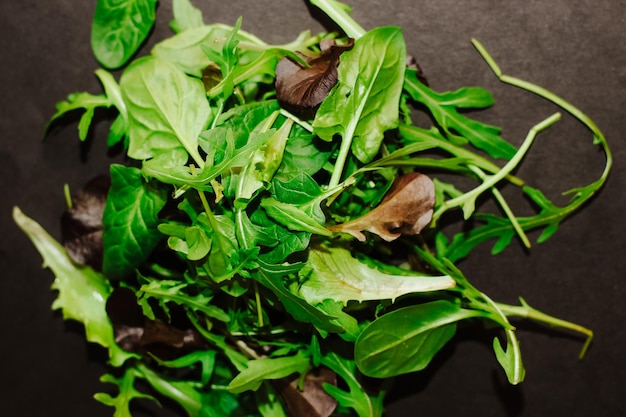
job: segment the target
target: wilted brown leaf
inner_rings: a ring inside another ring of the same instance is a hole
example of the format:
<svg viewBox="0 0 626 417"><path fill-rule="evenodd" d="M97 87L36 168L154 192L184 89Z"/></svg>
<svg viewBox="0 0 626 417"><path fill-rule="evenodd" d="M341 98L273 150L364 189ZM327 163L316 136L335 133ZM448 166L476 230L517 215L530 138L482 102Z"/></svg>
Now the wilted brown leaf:
<svg viewBox="0 0 626 417"><path fill-rule="evenodd" d="M397 178L381 203L374 209L365 215L349 222L328 227L332 231L351 234L360 241L365 241L366 237L362 232L367 231L376 234L387 241L391 241L402 235L415 235L420 233L422 229L428 225L432 218L435 201L435 191L433 182L424 174L413 172Z"/></svg>
<svg viewBox="0 0 626 417"><path fill-rule="evenodd" d="M144 316L141 308L138 304L134 292L127 288L121 287L115 289L108 298L106 307L107 313L113 325L116 343L124 350L137 353L150 353L164 360L170 360L195 350L201 349L206 347L202 338L194 329L182 329L158 320L152 320Z"/></svg>
<svg viewBox="0 0 626 417"><path fill-rule="evenodd" d="M290 378L285 378L273 381L274 385L281 396L286 406L289 417L329 417L334 411L337 405L337 401L324 390L323 384L328 383L333 385L337 385L337 378L335 372L325 367L320 367L311 371L305 376L302 391L298 386L299 379L296 375Z"/></svg>
<svg viewBox="0 0 626 417"><path fill-rule="evenodd" d="M72 198L72 207L65 211L61 217L62 241L70 257L79 264L86 264L97 270L101 270L103 253L102 234L102 217L108 191L111 185L111 181L109 176L102 175L95 178L85 185L82 189L78 190Z"/></svg>

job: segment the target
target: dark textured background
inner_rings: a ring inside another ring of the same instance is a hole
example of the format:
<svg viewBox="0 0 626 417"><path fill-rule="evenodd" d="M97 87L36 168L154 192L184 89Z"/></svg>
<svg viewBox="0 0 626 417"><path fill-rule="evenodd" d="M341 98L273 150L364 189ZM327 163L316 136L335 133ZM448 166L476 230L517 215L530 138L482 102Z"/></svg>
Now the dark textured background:
<svg viewBox="0 0 626 417"><path fill-rule="evenodd" d="M545 85L584 110L605 133L615 154L615 169L599 197L563 225L554 238L526 253L517 243L495 258L485 246L460 265L473 282L496 300L512 303L522 294L531 305L595 329L596 339L586 359L576 360L582 339L570 334L521 323L520 336L528 375L521 386L509 387L490 350L490 335L483 337L465 331L440 354L429 370L401 381L401 390L388 408L389 417L470 415L520 417L626 415L624 400L626 374L624 318L626 243L623 210L625 197L624 94L626 79L626 35L625 2L621 0L455 0L353 1L354 17L366 28L390 24L404 27L409 52L417 57L435 90L448 90L467 85L481 85L494 92L496 107L476 116L503 127L504 136L519 144L528 128L556 110L536 97L499 84L469 43L472 36L483 42L505 72ZM10 220L10 208L16 204L55 235L59 235L58 215L65 208L61 189L65 181L76 188L120 158L108 155L104 144L107 122L97 125L91 143L80 146L74 124L56 130L42 143L42 129L58 101L73 91L101 92L93 72L97 67L89 46L90 21L96 1L47 0L0 1L1 106L0 121L0 271L0 414L4 416L111 416L113 411L90 398L94 392L109 388L97 381L105 370L100 349L85 343L80 326L64 323L59 314L49 311L54 295L49 289L52 274L41 269L41 257ZM591 181L600 174L604 157L592 146L589 134L568 117L539 137L518 174L560 202L559 192ZM322 30L303 0L259 0L199 1L207 22L233 23L242 14L243 28L271 42L288 42L304 29ZM170 1L163 0L158 12L159 23L150 43L169 35ZM141 408L135 416L151 415ZM163 411L158 416L172 416L173 412Z"/></svg>

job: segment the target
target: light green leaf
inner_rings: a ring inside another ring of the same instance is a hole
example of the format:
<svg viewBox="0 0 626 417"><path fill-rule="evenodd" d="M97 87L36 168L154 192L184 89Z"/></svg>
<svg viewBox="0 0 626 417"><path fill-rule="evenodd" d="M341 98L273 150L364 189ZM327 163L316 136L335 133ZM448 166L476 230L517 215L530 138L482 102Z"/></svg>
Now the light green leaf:
<svg viewBox="0 0 626 417"><path fill-rule="evenodd" d="M322 364L326 366L332 370L346 382L348 392L334 385L328 384L324 384L324 389L343 406L353 408L359 417L378 417L382 416L384 410L383 401L385 390L381 390L375 394L369 395L368 390L363 387L359 379L359 374L353 359L344 358L335 352L326 353L322 358Z"/></svg>
<svg viewBox="0 0 626 417"><path fill-rule="evenodd" d="M113 103L104 95L93 95L89 93L83 92L81 93L73 93L68 96L67 100L57 103L56 108L56 112L47 123L45 129L48 130L51 124L66 114L76 110L83 110L84 112L81 116L78 126L80 140L85 141L87 137L88 133L93 117L96 108L101 107L110 107Z"/></svg>
<svg viewBox="0 0 626 417"><path fill-rule="evenodd" d="M136 373L134 368L127 368L122 377L117 378L110 374L106 374L101 377L99 381L117 385L119 390L118 395L114 397L107 393L97 393L93 396L96 400L104 404L116 408L113 417L132 417L130 406L130 402L134 399L149 399L159 403L153 396L145 394L137 390L134 385L136 378Z"/></svg>
<svg viewBox="0 0 626 417"><path fill-rule="evenodd" d="M361 301L395 299L403 295L420 292L435 291L455 287L455 281L450 276L426 276L420 275L408 276L387 274L371 267L354 258L346 247L339 246L311 247L304 276L308 273L301 286L300 293L311 304L321 303L328 298L345 304L351 300Z"/></svg>
<svg viewBox="0 0 626 417"><path fill-rule="evenodd" d="M163 151L183 146L199 167L203 167L204 161L200 156L198 149L198 137L208 123L211 113L202 82L186 75L180 70L166 61L155 57L144 57L133 62L122 75L120 83L122 94L128 110L130 139L128 153L131 158L140 159L149 159Z"/></svg>
<svg viewBox="0 0 626 417"><path fill-rule="evenodd" d="M338 83L321 105L313 123L315 133L329 142L336 134L342 135L342 141L350 142L355 156L364 163L371 161L378 151L385 131L396 127L398 123L398 106L403 85L406 51L401 29L396 27L380 27L372 30L356 41L352 50L343 53L338 70Z"/></svg>
<svg viewBox="0 0 626 417"><path fill-rule="evenodd" d="M332 235L332 232L326 228L310 215L295 205L281 202L273 198L266 198L261 201L261 205L267 212L270 217L280 224L291 230L300 231L326 236Z"/></svg>
<svg viewBox="0 0 626 417"><path fill-rule="evenodd" d="M83 324L85 328L86 339L91 342L99 344L109 350L109 358L113 366L121 366L125 360L136 355L123 350L115 343L112 325L106 312L106 300L112 291L105 277L88 266L77 265L70 258L64 248L37 223L23 213L16 206L13 210L13 217L18 226L26 233L42 256L44 261L44 267L50 268L56 277L51 287L58 291L58 296L52 305L52 309L61 309L65 320L75 320Z"/></svg>
<svg viewBox="0 0 626 417"><path fill-rule="evenodd" d="M202 11L193 5L190 0L173 0L172 4L174 19L170 23L170 28L175 32L182 32L186 30L198 28L204 26Z"/></svg>
<svg viewBox="0 0 626 417"><path fill-rule="evenodd" d="M301 374L305 374L311 369L310 356L300 351L296 355L287 357L271 358L264 358L249 361L246 369L242 370L231 382L228 387L229 391L235 393L241 393L250 390L255 391L259 389L263 381L283 378L295 373Z"/></svg>
<svg viewBox="0 0 626 417"><path fill-rule="evenodd" d="M98 0L94 14L91 35L91 43L94 54L99 62L105 67L112 69L118 68L125 64L135 53L148 35L154 23L157 0Z"/></svg>

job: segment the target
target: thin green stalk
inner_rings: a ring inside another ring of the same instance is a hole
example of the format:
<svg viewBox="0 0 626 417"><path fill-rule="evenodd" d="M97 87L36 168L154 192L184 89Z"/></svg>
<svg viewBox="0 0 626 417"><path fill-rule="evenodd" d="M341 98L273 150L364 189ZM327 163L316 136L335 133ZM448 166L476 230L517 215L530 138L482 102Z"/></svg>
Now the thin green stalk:
<svg viewBox="0 0 626 417"><path fill-rule="evenodd" d="M512 210L500 192L496 187L492 187L492 193L494 197L501 207L508 219L510 220L513 227L519 237L526 248L530 248L531 244L529 239L522 228ZM488 176L479 168L471 165L468 167L480 177L484 181Z"/></svg>
<svg viewBox="0 0 626 417"><path fill-rule="evenodd" d="M310 3L319 8L344 31L346 35L352 38L357 39L363 36L366 32L355 20L350 17L349 13L351 10L348 6L335 0L310 0Z"/></svg>
<svg viewBox="0 0 626 417"><path fill-rule="evenodd" d="M521 161L529 149L537 134L549 127L560 119L560 114L556 113L534 126L530 129L526 138L516 153L499 172L490 176L480 185L458 197L444 201L433 216L433 221L436 222L444 212L453 207L462 205L477 198L481 193L497 184L501 180L515 168ZM466 220L471 212L464 210Z"/></svg>
<svg viewBox="0 0 626 417"><path fill-rule="evenodd" d="M501 82L514 86L533 93L549 101L565 110L582 123L591 131L594 137L594 143L601 145L606 155L606 165L600 180L600 185L605 182L612 165L612 154L605 137L593 120L575 106L548 90L542 87L521 79L504 74L498 65L485 48L478 40L472 38L472 43L492 71Z"/></svg>
<svg viewBox="0 0 626 417"><path fill-rule="evenodd" d="M551 326L558 327L574 331L582 334L587 337L579 354L579 359L582 359L585 355L593 339L593 331L581 325L551 316L530 306L524 299L520 297L521 306L516 306L499 303L497 303L500 310L508 316L515 316L536 321L547 324Z"/></svg>

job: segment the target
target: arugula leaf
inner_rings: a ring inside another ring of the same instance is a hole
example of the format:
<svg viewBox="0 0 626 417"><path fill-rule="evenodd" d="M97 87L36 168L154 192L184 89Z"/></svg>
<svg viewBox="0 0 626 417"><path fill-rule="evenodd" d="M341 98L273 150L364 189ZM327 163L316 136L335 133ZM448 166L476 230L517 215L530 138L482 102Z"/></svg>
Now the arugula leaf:
<svg viewBox="0 0 626 417"><path fill-rule="evenodd" d="M166 191L162 188L155 188L144 182L140 170L113 164L111 168L111 186L103 216L103 236L104 248L103 271L106 276L113 279L120 279L130 273L144 261L162 238L162 234L157 229L159 212L166 203Z"/></svg>
<svg viewBox="0 0 626 417"><path fill-rule="evenodd" d="M91 43L94 54L99 62L105 67L112 69L116 69L124 65L135 53L144 41L154 24L157 0L98 0L92 24Z"/></svg>
<svg viewBox="0 0 626 417"><path fill-rule="evenodd" d="M124 72L119 83L128 110L129 124L129 144L128 155L132 158L143 160L154 157L161 151L180 147L184 147L196 164L202 168L205 163L198 150L198 136L208 124L211 112L201 81L187 76L176 67L164 60L154 57L146 57L135 60Z"/></svg>
<svg viewBox="0 0 626 417"><path fill-rule="evenodd" d="M189 309L195 312L203 313L208 317L213 318L222 322L228 322L231 318L220 308L210 303L214 295L201 292L194 295L187 294L183 289L190 288L190 283L168 280L150 280L150 282L141 286L138 292L138 302L142 307L144 314L149 318L154 320L155 316L149 301L149 299L155 299L164 310L168 313L167 303L171 302Z"/></svg>
<svg viewBox="0 0 626 417"><path fill-rule="evenodd" d="M152 54L171 63L186 73L200 78L203 70L213 62L206 52L207 47L218 53L221 51L224 40L233 32L233 27L223 24L211 24L188 29L158 43L152 48ZM239 41L244 41L260 47L266 47L265 43L258 38L242 30L238 30L235 39ZM250 62L261 54L253 50L240 53L239 62L243 63Z"/></svg>
<svg viewBox="0 0 626 417"><path fill-rule="evenodd" d="M303 375L307 373L311 367L311 361L309 356L300 350L296 355L285 357L255 359L257 360L250 360L247 365L248 367L239 373L231 382L228 387L229 391L233 393L241 393L248 390L256 391L265 380L278 379L283 378L295 373Z"/></svg>
<svg viewBox="0 0 626 417"><path fill-rule="evenodd" d="M342 136L341 148L329 187L337 186L349 148L360 161L366 163L371 161L378 151L382 141L384 132L398 125L398 106L402 89L406 52L401 30L396 27L384 27L374 29L356 41L352 50L343 53L338 69L338 81L336 86L322 103L313 122L314 132L323 139L330 141L336 133Z"/></svg>
<svg viewBox="0 0 626 417"><path fill-rule="evenodd" d="M101 377L99 381L117 385L119 390L118 396L114 397L107 393L97 393L93 396L96 400L104 404L115 408L114 417L133 417L130 408L130 402L134 399L149 399L159 403L153 396L141 392L135 388L136 372L134 368L127 368L121 377L117 378L110 374L106 374Z"/></svg>
<svg viewBox="0 0 626 417"><path fill-rule="evenodd" d="M483 108L494 104L490 93L479 87L467 88L462 88L454 92L437 93L419 81L415 75L415 70L408 70L405 84L405 88L413 100L428 107L436 121L444 130L452 142L459 145L468 141L476 147L486 152L494 158L510 159L516 152L516 148L499 136L500 128L482 123L461 114L457 109L470 108Z"/></svg>
<svg viewBox="0 0 626 417"><path fill-rule="evenodd" d="M340 405L354 409L359 417L381 417L384 410L383 399L385 392L383 389L376 393L368 394L368 390L363 387L357 376L358 374L355 362L351 359L345 358L334 352L330 352L322 356L322 364L328 367L344 380L348 388L348 392L336 386L329 384L324 384L324 389L333 397L337 400Z"/></svg>

